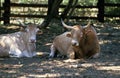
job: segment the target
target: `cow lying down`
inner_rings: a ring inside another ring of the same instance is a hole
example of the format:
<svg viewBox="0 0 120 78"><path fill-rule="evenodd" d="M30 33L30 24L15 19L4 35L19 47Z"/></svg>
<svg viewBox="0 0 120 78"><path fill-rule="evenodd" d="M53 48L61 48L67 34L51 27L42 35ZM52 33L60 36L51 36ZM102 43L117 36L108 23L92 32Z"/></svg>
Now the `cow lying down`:
<svg viewBox="0 0 120 78"><path fill-rule="evenodd" d="M29 25L25 27L24 25L21 31L9 34L6 34L0 35L0 57L32 57L36 55L36 50L35 52L36 48L36 34L39 29L38 29L36 25L32 24L29 24Z"/></svg>
<svg viewBox="0 0 120 78"><path fill-rule="evenodd" d="M62 21L63 26L66 27L66 28L71 30L70 32L66 32L58 36L53 40L53 44L51 46L51 50L50 57L52 57L56 56L57 52L58 52L62 55L66 55L68 58L73 59L88 58L92 58L90 57L97 58L99 56L100 50L100 46L98 41L98 37L97 37L95 29L90 25L90 22L84 27L77 25L73 26L69 26L67 25Z"/></svg>

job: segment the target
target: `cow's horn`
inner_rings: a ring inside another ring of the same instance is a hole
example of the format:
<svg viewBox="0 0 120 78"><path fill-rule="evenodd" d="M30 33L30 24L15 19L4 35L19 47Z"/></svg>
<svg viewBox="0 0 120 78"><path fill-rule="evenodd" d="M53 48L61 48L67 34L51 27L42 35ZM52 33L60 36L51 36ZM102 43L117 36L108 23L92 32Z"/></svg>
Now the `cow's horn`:
<svg viewBox="0 0 120 78"><path fill-rule="evenodd" d="M87 25L86 24L87 27L91 26L91 21L90 19Z"/></svg>
<svg viewBox="0 0 120 78"><path fill-rule="evenodd" d="M69 29L73 29L73 27L71 26L69 26L63 22L62 18L61 20L62 24L65 28Z"/></svg>
<svg viewBox="0 0 120 78"><path fill-rule="evenodd" d="M25 28L27 25L25 25L19 18L18 21L20 23L21 27Z"/></svg>

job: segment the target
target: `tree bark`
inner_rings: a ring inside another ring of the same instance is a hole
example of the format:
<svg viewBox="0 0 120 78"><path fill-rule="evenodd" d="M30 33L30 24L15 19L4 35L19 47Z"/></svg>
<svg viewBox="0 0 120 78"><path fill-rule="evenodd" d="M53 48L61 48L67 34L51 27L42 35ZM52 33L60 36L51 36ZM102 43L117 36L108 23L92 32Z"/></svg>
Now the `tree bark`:
<svg viewBox="0 0 120 78"><path fill-rule="evenodd" d="M64 0L48 0L48 7L47 16L41 25L42 28L46 28L49 24L53 18L57 18L59 15L59 9L60 3Z"/></svg>
<svg viewBox="0 0 120 78"><path fill-rule="evenodd" d="M73 1L75 0L69 0L69 3L68 4L61 15L61 18L64 20L66 17L68 13L72 7Z"/></svg>
<svg viewBox="0 0 120 78"><path fill-rule="evenodd" d="M59 17L59 7L61 3L63 0L48 0L48 7L47 16L41 25L42 28L46 28L49 24L53 18L58 18ZM66 19L68 20L73 13L74 10L76 5L77 5L78 0L69 0L68 4L61 15L60 16L63 20L67 17L67 15L70 16ZM70 15L68 15L68 14L69 14Z"/></svg>
<svg viewBox="0 0 120 78"><path fill-rule="evenodd" d="M78 0L74 0L75 2L73 4L71 9L70 10L69 15L67 19L67 22L72 15L78 2Z"/></svg>

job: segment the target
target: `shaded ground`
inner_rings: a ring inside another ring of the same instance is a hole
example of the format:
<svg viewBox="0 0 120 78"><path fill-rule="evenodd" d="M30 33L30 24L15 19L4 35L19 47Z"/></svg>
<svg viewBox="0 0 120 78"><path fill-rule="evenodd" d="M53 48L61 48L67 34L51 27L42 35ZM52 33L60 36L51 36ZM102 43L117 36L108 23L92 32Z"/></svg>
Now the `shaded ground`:
<svg viewBox="0 0 120 78"><path fill-rule="evenodd" d="M63 28L57 24L53 23L55 24L53 24L45 30L43 30L43 34L38 34L37 39L38 39L37 44L37 51L41 53L43 53L43 55L41 54L40 53L38 57L30 58L0 58L0 77L3 78L12 78L16 77L21 78L42 78L40 77L49 78L58 78L56 77L65 78L120 78L120 25L110 24L105 24L104 27L100 24L95 24L95 26L97 30L99 36L101 48L101 54L99 58L95 59L77 60L72 62L68 62L67 59L63 58L65 59L61 58L49 59L47 53L49 53L50 50L49 49L51 43L55 36L63 32ZM1 27L0 32L1 33L14 32L10 30L12 29L6 29L6 27Z"/></svg>

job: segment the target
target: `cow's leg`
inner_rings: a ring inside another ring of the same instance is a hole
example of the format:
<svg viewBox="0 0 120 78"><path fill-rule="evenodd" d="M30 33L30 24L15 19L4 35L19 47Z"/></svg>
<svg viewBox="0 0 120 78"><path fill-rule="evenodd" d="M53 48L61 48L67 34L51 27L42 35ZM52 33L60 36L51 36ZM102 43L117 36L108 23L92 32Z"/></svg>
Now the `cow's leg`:
<svg viewBox="0 0 120 78"><path fill-rule="evenodd" d="M75 59L75 52L73 51L71 51L69 55L70 60L71 59Z"/></svg>
<svg viewBox="0 0 120 78"><path fill-rule="evenodd" d="M98 58L100 54L100 48L101 47L97 46L92 50L91 49L91 53L89 57L90 58Z"/></svg>
<svg viewBox="0 0 120 78"><path fill-rule="evenodd" d="M22 57L22 53L19 51L15 52L17 51L10 51L9 53L10 57Z"/></svg>
<svg viewBox="0 0 120 78"><path fill-rule="evenodd" d="M51 53L50 52L49 57L52 57L52 59L55 55L56 49L54 45L50 45L52 46L50 47Z"/></svg>
<svg viewBox="0 0 120 78"><path fill-rule="evenodd" d="M69 48L67 54L69 59L75 59L75 53L73 49L71 48Z"/></svg>
<svg viewBox="0 0 120 78"><path fill-rule="evenodd" d="M73 48L69 48L67 53L68 57L68 59L63 61L66 62L76 62L79 61L74 58L76 58L75 55L75 50L74 52Z"/></svg>
<svg viewBox="0 0 120 78"><path fill-rule="evenodd" d="M97 53L93 55L93 58L98 58L100 54L101 53Z"/></svg>
<svg viewBox="0 0 120 78"><path fill-rule="evenodd" d="M0 46L0 57L9 57L9 53L8 53L7 49L4 48Z"/></svg>
<svg viewBox="0 0 120 78"><path fill-rule="evenodd" d="M22 53L20 49L19 51L19 49L15 47L11 47L9 53L10 57L22 57Z"/></svg>
<svg viewBox="0 0 120 78"><path fill-rule="evenodd" d="M75 55L75 59L81 59L85 57L84 54L85 56L84 51L83 53L81 49L78 50L80 51L76 51Z"/></svg>
<svg viewBox="0 0 120 78"><path fill-rule="evenodd" d="M98 58L100 54L100 47L99 42L96 46L95 50L94 48L95 54L94 53L93 58Z"/></svg>

